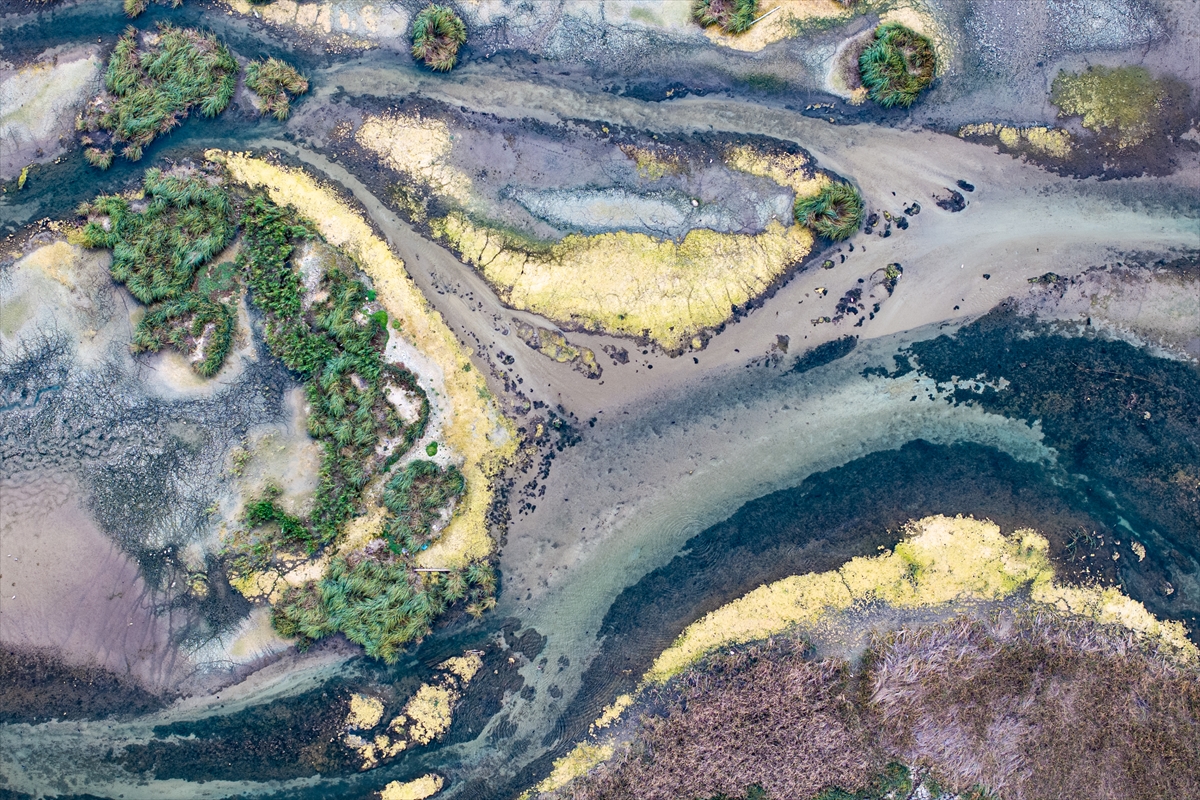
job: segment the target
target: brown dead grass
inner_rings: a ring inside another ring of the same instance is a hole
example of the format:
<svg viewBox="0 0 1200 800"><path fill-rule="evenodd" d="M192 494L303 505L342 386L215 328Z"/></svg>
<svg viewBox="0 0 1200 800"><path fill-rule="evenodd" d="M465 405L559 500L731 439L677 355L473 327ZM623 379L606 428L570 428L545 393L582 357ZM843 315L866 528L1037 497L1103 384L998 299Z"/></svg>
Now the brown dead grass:
<svg viewBox="0 0 1200 800"><path fill-rule="evenodd" d="M958 787L981 784L1007 800L1086 798L1090 800L1158 800L1171 797L1200 797L1200 681L1194 668L1178 666L1132 632L1084 620L1037 613L989 624L964 618L932 628L898 632L877 643L871 703L884 748L911 763L924 763Z"/></svg>
<svg viewBox="0 0 1200 800"><path fill-rule="evenodd" d="M758 645L709 659L704 669L688 671L672 689L651 700L651 705L666 702L666 715L647 717L633 744L591 776L568 785L556 796L576 800L615 800L635 797L641 800L673 800L718 795L741 796L748 785L761 784L772 798L807 798L829 785L859 786L884 765L859 722L851 700L850 675L845 662L808 661L798 647Z"/></svg>

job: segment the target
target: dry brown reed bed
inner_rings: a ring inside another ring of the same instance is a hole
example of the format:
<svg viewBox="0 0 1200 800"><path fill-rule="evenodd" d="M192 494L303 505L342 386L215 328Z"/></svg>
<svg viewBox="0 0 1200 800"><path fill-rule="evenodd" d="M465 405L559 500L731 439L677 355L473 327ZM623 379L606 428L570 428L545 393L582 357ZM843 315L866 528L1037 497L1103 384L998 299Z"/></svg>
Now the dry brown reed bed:
<svg viewBox="0 0 1200 800"><path fill-rule="evenodd" d="M812 660L791 640L755 644L713 656L638 704L631 742L590 775L564 787L554 796L574 800L740 797L750 785L760 784L771 798L811 798L830 785L855 790L894 759L927 769L940 783L958 792L985 789L1005 800L1081 798L1100 800L1200 797L1200 675L1195 668L1125 629L1052 613L1028 610L1001 612L986 621L969 617L877 635L860 666L835 659Z"/></svg>

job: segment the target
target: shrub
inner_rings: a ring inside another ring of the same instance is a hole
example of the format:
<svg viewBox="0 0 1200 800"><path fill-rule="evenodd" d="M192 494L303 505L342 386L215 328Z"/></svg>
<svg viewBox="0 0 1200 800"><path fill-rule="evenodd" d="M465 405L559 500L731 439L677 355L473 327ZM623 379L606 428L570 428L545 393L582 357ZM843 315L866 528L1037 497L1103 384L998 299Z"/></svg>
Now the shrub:
<svg viewBox="0 0 1200 800"><path fill-rule="evenodd" d="M823 187L817 195L797 198L794 205L794 215L797 222L810 228L819 235L834 241L845 240L857 230L863 219L863 205L861 197L854 187L846 183L832 182Z"/></svg>
<svg viewBox="0 0 1200 800"><path fill-rule="evenodd" d="M432 525L439 515L442 508L462 495L465 489L465 482L460 471L453 464L444 470L435 463L424 459L411 462L389 480L384 489L383 500L386 507L395 516L384 532L390 548L397 553L412 553L424 548L431 539Z"/></svg>
<svg viewBox="0 0 1200 800"><path fill-rule="evenodd" d="M286 119L290 112L290 103L296 97L307 92L310 84L295 68L276 58L271 58L260 61L249 62L245 70L245 85L261 99L263 113L271 113L280 121Z"/></svg>
<svg viewBox="0 0 1200 800"><path fill-rule="evenodd" d="M1109 68L1101 66L1092 66L1079 75L1060 71L1051 87L1051 100L1060 110L1059 117L1081 116L1084 127L1111 140L1118 148L1126 148L1140 143L1154 132L1166 94L1165 88L1144 67L1131 67Z"/></svg>
<svg viewBox="0 0 1200 800"><path fill-rule="evenodd" d="M458 49L466 40L466 28L460 17L447 7L431 4L416 15L412 28L412 53L413 57L435 71L448 71L455 67Z"/></svg>
<svg viewBox="0 0 1200 800"><path fill-rule="evenodd" d="M719 25L724 32L734 34L746 31L756 19L758 7L758 0L694 0L692 7L692 16L704 27Z"/></svg>
<svg viewBox="0 0 1200 800"><path fill-rule="evenodd" d="M873 100L885 107L910 106L917 98L920 92L931 85L936 71L936 58L932 43L928 38L898 23L887 23L876 28L873 40L862 53L859 60L861 81Z"/></svg>
<svg viewBox="0 0 1200 800"><path fill-rule="evenodd" d="M158 136L171 130L196 107L206 116L215 116L227 107L235 91L238 66L228 49L211 35L160 23L156 43L139 50L139 32L130 26L117 41L105 73L105 91L88 104L76 127L88 133L83 143L93 146L97 134L111 139L111 146L95 147L96 153L84 152L90 163L103 168L110 164L112 146L123 145L123 155L134 161L140 159L144 148Z"/></svg>

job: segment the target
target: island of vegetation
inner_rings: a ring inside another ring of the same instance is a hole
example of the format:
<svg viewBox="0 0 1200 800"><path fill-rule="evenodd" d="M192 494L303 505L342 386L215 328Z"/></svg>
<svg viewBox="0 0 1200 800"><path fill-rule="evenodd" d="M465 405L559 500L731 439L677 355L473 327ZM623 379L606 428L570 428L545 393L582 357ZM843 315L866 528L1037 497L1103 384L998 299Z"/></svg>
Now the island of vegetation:
<svg viewBox="0 0 1200 800"><path fill-rule="evenodd" d="M891 22L877 26L872 40L859 56L860 77L872 100L887 108L898 106L907 107L913 104L921 92L932 84L937 70L936 56L933 44L929 38L897 22Z"/></svg>
<svg viewBox="0 0 1200 800"><path fill-rule="evenodd" d="M465 25L460 17L450 8L438 5L428 5L415 16L411 30L412 46L411 51L414 58L433 71L449 72L456 65L459 48L466 42L467 36Z"/></svg>
<svg viewBox="0 0 1200 800"><path fill-rule="evenodd" d="M74 238L84 246L112 248L112 277L149 307L134 331L134 349L177 348L203 377L217 374L230 347L238 303L245 292L264 320L266 346L305 386L308 431L323 451L315 496L304 515L287 512L275 487L246 503L238 528L225 543L235 585L252 588L269 582L276 630L303 643L340 631L372 655L392 662L406 643L423 638L435 617L460 600L476 615L494 604L495 578L486 560L491 548L481 517L491 491L487 483L509 433L461 349L448 352L444 323L413 295L384 306L359 262L324 242L319 227L291 206L279 205L266 194L239 188L224 168L214 165L147 171L139 197L103 196L79 209L88 220ZM418 376L384 355L390 337L421 332L439 346L444 371L455 379L452 414L458 422L481 430L467 442L452 430L445 431L458 452L442 452L441 463L407 457L426 432L431 404ZM418 571L419 561L459 515L474 534L460 535L431 571ZM363 541L348 541L347 523L366 511L373 526ZM237 257L232 263L214 259L237 235ZM302 562L309 577L290 582L281 575Z"/></svg>
<svg viewBox="0 0 1200 800"><path fill-rule="evenodd" d="M653 664L636 695L623 695L594 722L591 739L575 747L529 795L593 800L622 797L814 798L828 800L887 797L897 787L905 798L921 785L929 797L1157 797L1200 790L1200 767L1193 758L1200 736L1192 721L1200 710L1200 656L1179 622L1162 622L1117 589L1060 584L1047 557L1048 542L1032 530L1003 535L995 524L968 518L931 517L911 524L907 539L882 556L856 558L833 572L799 575L760 588L692 624ZM855 631L868 630L865 653L857 649Z"/></svg>
<svg viewBox="0 0 1200 800"><path fill-rule="evenodd" d="M88 162L106 170L118 153L131 161L140 161L145 147L180 124L195 109L204 116L215 117L228 107L237 88L238 63L228 48L213 35L160 22L155 32L141 32L130 26L117 41L104 74L105 90L88 102L76 123ZM308 83L296 70L280 60L273 58L247 66L246 86L259 97L262 111L286 119L292 99L308 90Z"/></svg>
<svg viewBox="0 0 1200 800"><path fill-rule="evenodd" d="M1092 66L1081 73L1059 72L1051 87L1051 102L1059 108L1061 118L1082 117L1082 126L1098 135L1115 148L1122 149L1140 144L1156 132L1167 96L1165 86L1143 67L1129 66L1115 68Z"/></svg>
<svg viewBox="0 0 1200 800"><path fill-rule="evenodd" d="M758 0L692 0L692 15L703 27L718 26L726 33L733 34L745 32L756 20L758 9Z"/></svg>

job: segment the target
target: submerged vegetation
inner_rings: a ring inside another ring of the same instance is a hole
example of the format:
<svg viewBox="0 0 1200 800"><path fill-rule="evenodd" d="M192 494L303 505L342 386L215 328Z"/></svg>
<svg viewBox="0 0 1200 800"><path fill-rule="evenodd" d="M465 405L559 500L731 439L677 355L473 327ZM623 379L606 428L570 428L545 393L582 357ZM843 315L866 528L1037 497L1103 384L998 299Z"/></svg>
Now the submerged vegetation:
<svg viewBox="0 0 1200 800"><path fill-rule="evenodd" d="M245 85L260 98L263 113L270 113L281 121L286 119L290 113L290 102L308 91L309 83L296 69L280 59L272 58L250 62L245 69Z"/></svg>
<svg viewBox="0 0 1200 800"><path fill-rule="evenodd" d="M758 0L692 0L692 17L704 27L719 26L725 33L736 34L748 30L755 21L758 9Z"/></svg>
<svg viewBox="0 0 1200 800"><path fill-rule="evenodd" d="M416 15L411 29L412 45L411 51L414 58L433 70L447 72L456 65L458 49L466 42L467 35L465 26L461 18L448 7L437 5L429 5Z"/></svg>
<svg viewBox="0 0 1200 800"><path fill-rule="evenodd" d="M833 241L842 241L857 231L862 221L864 210L861 196L855 188L848 183L832 182L824 185L816 195L797 197L794 206L794 215L797 222L810 228L817 234Z"/></svg>
<svg viewBox="0 0 1200 800"><path fill-rule="evenodd" d="M1061 118L1081 116L1083 126L1108 140L1118 148L1125 148L1139 144L1154 133L1167 93L1165 87L1146 68L1130 66L1115 68L1092 66L1082 73L1059 72L1052 85L1051 100L1060 110Z"/></svg>
<svg viewBox="0 0 1200 800"><path fill-rule="evenodd" d="M894 22L881 25L874 31L874 38L859 57L860 77L871 98L884 107L911 106L921 92L932 84L936 71L936 58L933 45L929 38L903 25Z"/></svg>
<svg viewBox="0 0 1200 800"><path fill-rule="evenodd" d="M205 116L213 117L225 109L234 95L238 65L229 50L210 34L160 23L156 33L141 34L132 26L118 39L105 74L105 91L89 102L77 121L89 162L104 169L110 165L117 147L131 161L139 161L145 148L157 137L170 131L196 107Z"/></svg>

